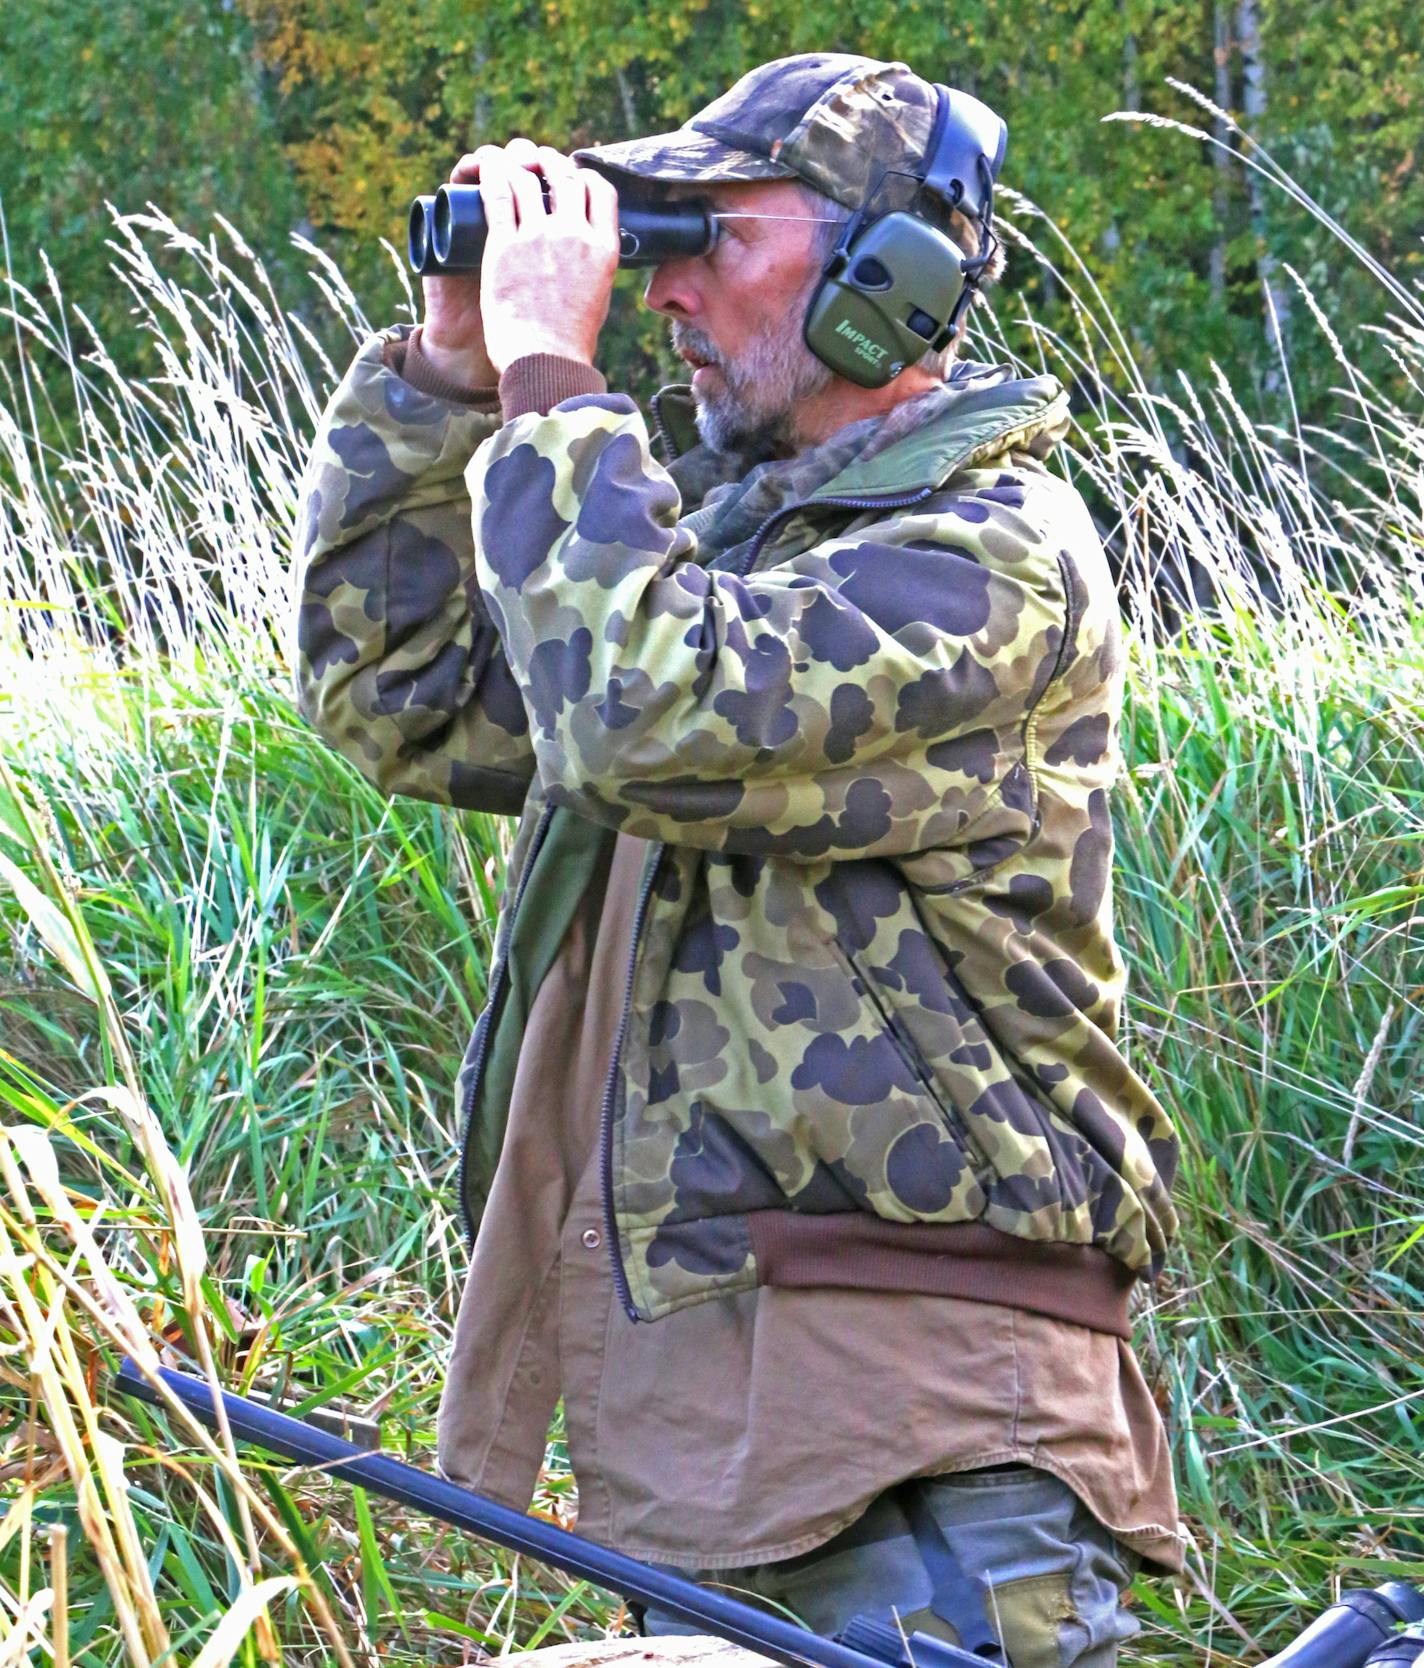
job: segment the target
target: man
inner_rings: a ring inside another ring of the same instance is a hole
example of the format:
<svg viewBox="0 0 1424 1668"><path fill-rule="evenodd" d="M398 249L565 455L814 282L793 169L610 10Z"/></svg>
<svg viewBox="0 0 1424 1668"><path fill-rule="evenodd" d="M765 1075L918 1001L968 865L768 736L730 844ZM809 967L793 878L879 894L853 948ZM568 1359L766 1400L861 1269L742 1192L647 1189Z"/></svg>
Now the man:
<svg viewBox="0 0 1424 1668"><path fill-rule="evenodd" d="M1171 1126L1115 1045L1124 971L1112 937L1108 807L1124 671L1113 585L1084 503L1043 461L1069 424L1058 382L929 355L878 389L834 375L802 341L802 322L831 240L877 184L922 174L936 96L906 65L812 53L755 69L679 131L565 157L521 139L464 157L450 177L480 183L490 228L481 274L425 280L425 320L366 342L324 416L298 514L297 690L304 715L384 791L521 816L496 936L488 1004L460 1072L461 1200L474 1245L439 1414L438 1464L450 1478L526 1507L562 1393L583 1534L790 1608L825 1633L864 1613L954 1637L942 1552L955 1553L1017 1668L1109 1665L1135 1623L1118 1598L1137 1566L1179 1568L1175 1499L1161 1423L1127 1343L1129 1290L1158 1269L1173 1230ZM657 266L645 292L695 376L653 401L659 461L643 415L594 368L617 255L617 190L706 193L729 217L713 250ZM958 214L941 219L975 256L974 229Z"/></svg>

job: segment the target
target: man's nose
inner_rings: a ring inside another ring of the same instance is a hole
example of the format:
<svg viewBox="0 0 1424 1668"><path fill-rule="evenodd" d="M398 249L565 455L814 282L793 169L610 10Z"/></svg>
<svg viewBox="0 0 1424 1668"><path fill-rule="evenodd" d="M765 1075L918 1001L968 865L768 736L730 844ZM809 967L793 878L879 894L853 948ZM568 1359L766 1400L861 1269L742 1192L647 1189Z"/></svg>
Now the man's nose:
<svg viewBox="0 0 1424 1668"><path fill-rule="evenodd" d="M688 256L675 256L660 263L653 269L644 293L644 301L652 309L674 318L689 319L695 317L700 307L694 272L695 260Z"/></svg>

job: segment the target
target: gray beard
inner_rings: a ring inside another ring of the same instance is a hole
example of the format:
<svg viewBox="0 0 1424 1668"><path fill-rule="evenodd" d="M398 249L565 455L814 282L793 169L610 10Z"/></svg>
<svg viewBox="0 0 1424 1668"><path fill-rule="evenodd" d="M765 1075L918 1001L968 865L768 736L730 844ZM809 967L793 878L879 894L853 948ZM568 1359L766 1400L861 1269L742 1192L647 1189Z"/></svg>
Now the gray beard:
<svg viewBox="0 0 1424 1668"><path fill-rule="evenodd" d="M721 356L704 333L678 320L672 324L673 349L686 349L718 366L722 385L710 392L698 389L694 394L697 429L703 441L715 451L738 455L750 464L792 454L801 448L795 425L795 407L827 386L833 373L805 347L799 328L805 298L799 298L781 321L758 336L734 361Z"/></svg>

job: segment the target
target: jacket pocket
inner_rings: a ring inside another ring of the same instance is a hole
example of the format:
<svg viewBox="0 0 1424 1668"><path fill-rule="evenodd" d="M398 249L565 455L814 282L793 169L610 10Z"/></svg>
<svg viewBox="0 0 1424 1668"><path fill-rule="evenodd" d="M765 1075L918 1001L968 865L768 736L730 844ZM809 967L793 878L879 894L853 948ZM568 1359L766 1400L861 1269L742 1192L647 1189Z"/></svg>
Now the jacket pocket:
<svg viewBox="0 0 1424 1668"><path fill-rule="evenodd" d="M928 1063L874 975L856 953L847 949L837 937L829 940L831 950L865 1003L875 1015L879 1026L937 1111L946 1130L962 1149L971 1168L982 1175L987 1167L987 1161L972 1137L966 1120L945 1096Z"/></svg>
<svg viewBox="0 0 1424 1668"><path fill-rule="evenodd" d="M1010 766L988 805L968 828L962 830L951 845L933 847L897 858L897 867L917 893L927 896L948 896L986 883L1007 866L1022 858L1040 831L1042 819L1038 792L1023 758Z"/></svg>

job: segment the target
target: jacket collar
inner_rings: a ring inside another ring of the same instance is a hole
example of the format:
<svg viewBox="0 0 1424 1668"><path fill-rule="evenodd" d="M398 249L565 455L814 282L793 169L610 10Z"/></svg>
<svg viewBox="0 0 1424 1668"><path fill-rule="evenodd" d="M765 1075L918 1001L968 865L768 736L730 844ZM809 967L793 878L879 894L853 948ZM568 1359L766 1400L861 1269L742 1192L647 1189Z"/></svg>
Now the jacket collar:
<svg viewBox="0 0 1424 1668"><path fill-rule="evenodd" d="M1045 457L1069 429L1068 396L1052 374L1020 379L1009 366L956 361L945 383L886 415L885 426L891 437L878 435L843 468L809 495L811 499L894 496L937 487L956 470L1010 449L1028 450L1036 456ZM678 459L695 450L711 452L698 439L690 384L673 384L659 390L652 403L657 421Z"/></svg>

